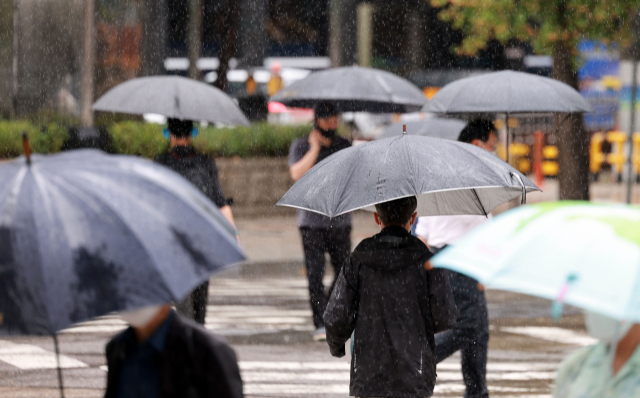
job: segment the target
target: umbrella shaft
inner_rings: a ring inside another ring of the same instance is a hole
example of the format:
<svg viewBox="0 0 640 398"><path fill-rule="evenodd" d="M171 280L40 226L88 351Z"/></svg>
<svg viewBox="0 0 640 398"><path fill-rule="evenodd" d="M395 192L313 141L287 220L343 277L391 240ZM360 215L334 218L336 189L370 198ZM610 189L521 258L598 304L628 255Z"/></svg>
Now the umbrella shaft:
<svg viewBox="0 0 640 398"><path fill-rule="evenodd" d="M57 366L58 379L59 383L60 395L61 398L64 398L64 392L63 379L60 358L59 345L57 336L54 332L53 336L55 353L56 354Z"/></svg>

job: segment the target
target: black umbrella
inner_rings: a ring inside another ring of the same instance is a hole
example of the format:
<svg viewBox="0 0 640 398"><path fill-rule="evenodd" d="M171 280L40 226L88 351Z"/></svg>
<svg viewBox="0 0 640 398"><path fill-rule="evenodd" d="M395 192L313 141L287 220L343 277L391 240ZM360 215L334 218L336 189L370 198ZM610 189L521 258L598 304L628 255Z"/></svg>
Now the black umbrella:
<svg viewBox="0 0 640 398"><path fill-rule="evenodd" d="M420 109L427 101L421 90L410 82L391 73L376 69L352 66L338 68L312 73L307 77L294 83L277 93L271 100L291 107L312 108L320 102L332 102L342 112L403 113L416 111Z"/></svg>
<svg viewBox="0 0 640 398"><path fill-rule="evenodd" d="M401 135L403 134L403 127L408 134L437 138L453 140L457 140L460 133L468 123L458 119L454 119L434 117L432 118L404 123L395 123L390 125L385 128L379 139L388 138Z"/></svg>
<svg viewBox="0 0 640 398"><path fill-rule="evenodd" d="M122 311L179 300L209 278L211 274L245 258L237 243L233 229L211 201L197 188L173 171L149 161L134 157L109 155L96 150L79 150L53 155L36 155L0 164L0 315L0 334L53 334L74 323L116 311Z"/></svg>
<svg viewBox="0 0 640 398"><path fill-rule="evenodd" d="M409 196L418 196L418 216L471 214L486 215L499 205L520 196L524 203L527 192L540 190L518 171L491 153L470 144L434 138L404 134L397 137L377 140L339 151L316 165L294 184L277 204L312 211L332 218L358 209L369 208L378 203Z"/></svg>
<svg viewBox="0 0 640 398"><path fill-rule="evenodd" d="M190 79L178 76L156 76L133 79L118 85L102 96L93 106L93 110L132 114L143 114L152 113L183 120L206 121L214 123L222 123L234 125L249 125L248 121L233 99L222 91L210 85Z"/></svg>

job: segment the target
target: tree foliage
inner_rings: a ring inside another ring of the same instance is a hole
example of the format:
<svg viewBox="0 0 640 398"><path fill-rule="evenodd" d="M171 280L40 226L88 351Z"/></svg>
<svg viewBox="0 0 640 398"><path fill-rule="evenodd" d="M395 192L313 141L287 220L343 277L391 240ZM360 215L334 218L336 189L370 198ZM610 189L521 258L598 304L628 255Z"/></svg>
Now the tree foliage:
<svg viewBox="0 0 640 398"><path fill-rule="evenodd" d="M573 59L577 60L577 42L583 39L591 39L617 43L624 47L629 44L633 35L632 25L634 16L640 7L640 0L429 0L432 6L442 8L439 15L442 20L452 22L454 29L461 29L465 34L463 41L456 51L462 55L473 55L485 47L488 42L494 39L504 43L511 39L515 39L530 42L537 53L551 55L559 42L568 50Z"/></svg>

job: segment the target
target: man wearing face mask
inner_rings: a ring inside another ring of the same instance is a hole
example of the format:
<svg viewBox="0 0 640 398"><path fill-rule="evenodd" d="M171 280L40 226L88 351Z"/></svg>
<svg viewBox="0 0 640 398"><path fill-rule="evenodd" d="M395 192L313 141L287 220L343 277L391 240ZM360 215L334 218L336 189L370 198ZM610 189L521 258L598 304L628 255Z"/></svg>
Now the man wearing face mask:
<svg viewBox="0 0 640 398"><path fill-rule="evenodd" d="M600 340L598 344L580 349L572 354L562 362L558 370L553 397L558 398L598 398L602 397L615 398L640 397L640 324L634 324L627 322L619 323L613 319L593 312L585 312L585 323L589 334Z"/></svg>
<svg viewBox="0 0 640 398"><path fill-rule="evenodd" d="M108 368L107 383L105 398L145 398L202 397L243 398L243 387L235 352L225 341L207 331L204 327L174 312L169 305L158 305L121 313L121 317L131 325L128 329L116 336L107 344L106 355Z"/></svg>
<svg viewBox="0 0 640 398"><path fill-rule="evenodd" d="M314 334L314 340L319 341L327 338L322 317L330 294L340 270L351 249L351 214L331 218L315 213L303 210L298 210L298 224L301 232L306 268L309 284L310 301L313 313L313 319L316 330ZM338 125L337 110L331 103L321 103L315 107L315 120L314 127L309 136L299 139L292 143L289 155L290 174L293 181L297 181L316 164L331 155L343 149L350 147L349 141L336 135ZM329 253L335 273L335 277L327 295L323 283L325 252Z"/></svg>

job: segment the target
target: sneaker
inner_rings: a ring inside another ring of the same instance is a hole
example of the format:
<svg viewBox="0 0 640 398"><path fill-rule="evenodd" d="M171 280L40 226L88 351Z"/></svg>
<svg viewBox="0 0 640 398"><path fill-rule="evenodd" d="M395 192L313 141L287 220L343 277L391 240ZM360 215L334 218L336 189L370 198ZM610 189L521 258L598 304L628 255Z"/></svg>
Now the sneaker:
<svg viewBox="0 0 640 398"><path fill-rule="evenodd" d="M326 331L325 327L320 327L314 332L313 337L313 341L317 341L315 342L322 341L326 341Z"/></svg>

